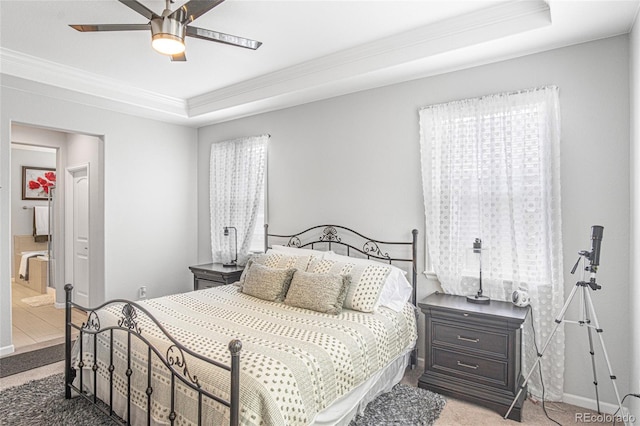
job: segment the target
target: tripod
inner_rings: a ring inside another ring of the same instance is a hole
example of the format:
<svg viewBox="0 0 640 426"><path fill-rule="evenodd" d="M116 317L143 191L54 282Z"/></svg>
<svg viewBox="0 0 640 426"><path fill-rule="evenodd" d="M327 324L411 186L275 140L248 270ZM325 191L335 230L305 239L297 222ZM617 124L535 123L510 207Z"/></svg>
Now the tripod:
<svg viewBox="0 0 640 426"><path fill-rule="evenodd" d="M536 366L540 362L543 355L559 326L563 321L576 324L587 327L587 331L589 344L589 351L591 358L593 375L598 413L600 413L600 408L596 370L595 356L593 344L592 329L595 330L599 338L615 393L618 404L620 415L625 419L622 405L616 383L616 377L613 373L602 335L603 331L600 327L593 304L589 290L595 291L602 288L596 283L595 276L597 265L590 266L584 269L589 270L592 274L589 281L578 281L571 292L555 321L555 325L552 331L537 358L526 377L507 412L504 417L506 419L523 391L531 376ZM580 292L581 299L582 315L579 321L564 320L565 313L579 289L583 290ZM592 252L580 252L580 255L592 257ZM580 257L570 273L574 273L581 259ZM627 425L627 420L623 422Z"/></svg>

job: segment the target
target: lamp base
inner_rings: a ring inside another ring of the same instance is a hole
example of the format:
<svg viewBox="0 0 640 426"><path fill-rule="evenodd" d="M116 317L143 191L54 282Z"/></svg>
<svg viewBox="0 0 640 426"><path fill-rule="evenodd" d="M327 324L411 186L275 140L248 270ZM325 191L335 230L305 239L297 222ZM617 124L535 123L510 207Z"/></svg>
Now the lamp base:
<svg viewBox="0 0 640 426"><path fill-rule="evenodd" d="M488 297L480 295L475 295L471 296L467 296L467 302L471 303L480 304L488 304L490 303L490 299Z"/></svg>
<svg viewBox="0 0 640 426"><path fill-rule="evenodd" d="M234 261L232 261L228 263L223 263L222 266L225 267L236 267L237 265L238 264Z"/></svg>

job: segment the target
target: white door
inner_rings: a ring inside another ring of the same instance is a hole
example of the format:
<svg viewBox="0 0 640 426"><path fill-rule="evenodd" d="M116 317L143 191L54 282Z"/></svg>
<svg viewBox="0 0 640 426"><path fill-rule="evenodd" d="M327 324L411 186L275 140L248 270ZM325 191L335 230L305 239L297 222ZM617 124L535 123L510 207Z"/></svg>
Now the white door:
<svg viewBox="0 0 640 426"><path fill-rule="evenodd" d="M72 272L73 276L71 281L74 287L73 300L83 306L89 306L89 223L89 181L87 168L72 171L72 231L73 245Z"/></svg>

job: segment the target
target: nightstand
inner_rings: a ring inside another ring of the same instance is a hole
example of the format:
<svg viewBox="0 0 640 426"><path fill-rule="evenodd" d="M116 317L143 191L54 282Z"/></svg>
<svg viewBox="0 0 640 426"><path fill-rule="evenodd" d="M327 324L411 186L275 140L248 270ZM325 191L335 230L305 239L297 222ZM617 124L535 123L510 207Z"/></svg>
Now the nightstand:
<svg viewBox="0 0 640 426"><path fill-rule="evenodd" d="M211 263L199 265L191 266L189 268L194 275L194 290L199 290L233 283L239 280L239 279L245 266L224 267L221 263Z"/></svg>
<svg viewBox="0 0 640 426"><path fill-rule="evenodd" d="M466 297L436 293L422 300L419 306L425 315L425 370L418 382L418 386L438 393L473 402L494 410L504 416L518 391L519 387L524 380L521 373L521 327L528 313L528 308L517 307L510 303L492 300L489 304L473 304L466 301ZM522 405L526 395L525 388L509 415L510 419L520 421Z"/></svg>

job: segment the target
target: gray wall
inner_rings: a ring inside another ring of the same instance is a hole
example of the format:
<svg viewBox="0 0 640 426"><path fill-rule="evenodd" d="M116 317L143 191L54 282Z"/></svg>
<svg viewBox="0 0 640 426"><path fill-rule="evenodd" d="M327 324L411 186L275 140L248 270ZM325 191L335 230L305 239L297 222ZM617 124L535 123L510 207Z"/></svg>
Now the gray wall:
<svg viewBox="0 0 640 426"><path fill-rule="evenodd" d="M562 130L561 167L565 280L565 295L571 290L578 277L568 274L579 250L590 249L590 227L596 223L605 227L598 281L603 284L603 290L592 294L619 387L624 394L629 390L630 363L629 248L630 217L629 171L629 41L626 35L367 91L201 128L198 137L198 261L210 260L208 210L208 160L211 143L239 136L270 133L268 180L269 221L271 229L283 232L295 231L320 222L337 222L383 239L409 237L411 228L417 227L424 238L424 212L420 180L418 108L426 105L494 93L553 84L560 87ZM593 396L589 357L585 331L566 325L565 394L570 402L588 405ZM598 372L602 400L613 403L615 399L601 352L596 352L600 360ZM419 298L433 292L438 286L421 275L419 285ZM424 243L422 239L419 270L424 270ZM578 312L576 303L566 316L576 319Z"/></svg>
<svg viewBox="0 0 640 426"><path fill-rule="evenodd" d="M106 110L49 96L51 87L2 74L0 105L0 356L13 351L11 343L10 250L11 189L10 184L11 136L12 122L72 133L98 136L102 142L104 165L103 175L104 199L104 239L95 242L104 249L104 299L121 298L136 299L138 286L147 285L149 298L192 289L192 277L187 267L196 262L196 129L189 128Z"/></svg>

